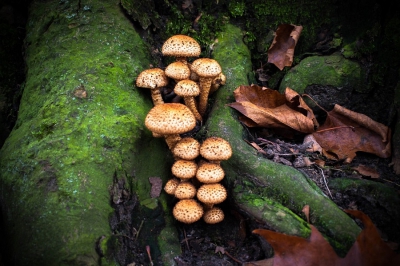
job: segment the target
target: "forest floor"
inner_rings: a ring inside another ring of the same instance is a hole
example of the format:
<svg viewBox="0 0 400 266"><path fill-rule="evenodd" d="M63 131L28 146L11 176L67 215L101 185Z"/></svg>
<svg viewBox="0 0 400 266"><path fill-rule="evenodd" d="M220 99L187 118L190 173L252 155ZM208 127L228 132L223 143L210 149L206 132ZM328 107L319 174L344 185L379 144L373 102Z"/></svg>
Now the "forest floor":
<svg viewBox="0 0 400 266"><path fill-rule="evenodd" d="M399 221L388 219L385 215L386 210L379 208L385 204L361 195L356 189L348 189L344 191L340 191L330 188L330 181L337 178L367 179L394 187L398 192L400 187L400 177L394 173L390 165L390 159L384 159L366 153L358 154L350 164L334 161L326 161L325 167L320 167L314 163L308 166L304 165L301 158L308 158L314 161L322 158L318 153L300 152L302 145L273 138L258 138L253 141L261 147L260 156L264 156L266 160L272 160L295 167L309 178L314 181L317 186L342 209L348 209L359 210L367 214L372 220L380 232L383 239L387 241L393 249L398 251L399 237ZM179 224L179 229L182 246L182 255L174 259L179 266L199 265L241 265L245 262L258 261L272 256L272 251L266 241L251 233L255 228L269 228L264 224L260 224L256 221L246 219L245 214L240 212L233 203L228 201L221 205L226 214L226 219L221 223L214 225L208 225L201 221L189 225ZM375 170L380 176L376 178L363 176L352 168L365 164ZM292 155L295 149L297 155ZM271 145L276 149L271 150Z"/></svg>

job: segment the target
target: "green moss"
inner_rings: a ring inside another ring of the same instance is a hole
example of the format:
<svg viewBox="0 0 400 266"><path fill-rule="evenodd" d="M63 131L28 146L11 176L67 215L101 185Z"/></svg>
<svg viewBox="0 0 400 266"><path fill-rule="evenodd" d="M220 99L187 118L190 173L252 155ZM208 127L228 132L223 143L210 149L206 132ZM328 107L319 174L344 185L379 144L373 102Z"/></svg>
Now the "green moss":
<svg viewBox="0 0 400 266"><path fill-rule="evenodd" d="M286 87L289 87L301 94L302 94L307 87L314 84L325 85L330 85L336 87L350 86L357 90L362 90L366 86L362 86L365 79L365 74L361 67L358 63L352 61L344 58L339 54L335 54L328 56L313 56L306 58L288 72L284 77L279 89L282 93Z"/></svg>

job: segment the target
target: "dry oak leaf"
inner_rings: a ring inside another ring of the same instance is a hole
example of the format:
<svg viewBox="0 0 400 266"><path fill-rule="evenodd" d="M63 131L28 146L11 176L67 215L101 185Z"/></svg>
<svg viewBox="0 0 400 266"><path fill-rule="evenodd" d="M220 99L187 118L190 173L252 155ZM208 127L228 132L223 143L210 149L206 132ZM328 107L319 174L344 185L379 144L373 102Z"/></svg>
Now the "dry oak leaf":
<svg viewBox="0 0 400 266"><path fill-rule="evenodd" d="M380 176L380 175L377 171L377 170L371 167L360 164L356 167L353 167L352 169L357 171L361 175L373 178L379 178Z"/></svg>
<svg viewBox="0 0 400 266"><path fill-rule="evenodd" d="M303 27L289 24L281 24L276 31L274 39L268 51L268 62L272 63L276 66L281 70L286 66L291 66L293 62L294 50L301 33Z"/></svg>
<svg viewBox="0 0 400 266"><path fill-rule="evenodd" d="M257 229L252 232L259 235L267 240L274 250L273 266L285 266L289 265L304 266L318 265L331 266L355 266L400 265L400 255L391 250L389 246L381 239L376 228L368 216L360 211L352 210L346 210L344 211L359 219L363 222L364 228L347 254L345 258L339 257L334 250L317 229L311 224L311 234L309 239L302 238L297 236L291 236L264 229ZM251 262L245 265L252 265Z"/></svg>
<svg viewBox="0 0 400 266"><path fill-rule="evenodd" d="M242 85L237 88L234 92L236 101L227 105L231 107L243 114L248 119L241 119L241 121L245 123L246 126L253 127L262 127L278 129L288 129L294 131L305 133L309 133L314 132L318 124L312 111L305 103L298 93L287 87L284 95L275 90L255 85L248 86Z"/></svg>
<svg viewBox="0 0 400 266"><path fill-rule="evenodd" d="M336 104L332 110L328 112L327 119L317 132L313 133L314 138L322 148L322 152L327 158L335 160L340 160L344 159L346 163L350 163L356 155L356 151L371 153L383 158L388 158L391 154L391 135L390 128L373 120L367 116L347 109L341 106Z"/></svg>

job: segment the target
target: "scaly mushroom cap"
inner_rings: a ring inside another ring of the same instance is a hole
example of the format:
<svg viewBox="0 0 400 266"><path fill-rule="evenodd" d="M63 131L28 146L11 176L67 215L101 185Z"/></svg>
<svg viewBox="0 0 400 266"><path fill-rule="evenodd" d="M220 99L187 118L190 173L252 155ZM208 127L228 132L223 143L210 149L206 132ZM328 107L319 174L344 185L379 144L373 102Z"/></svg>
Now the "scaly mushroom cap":
<svg viewBox="0 0 400 266"><path fill-rule="evenodd" d="M171 170L173 175L179 178L184 179L189 179L195 176L196 174L197 169L197 165L194 161L184 160L176 160L172 166Z"/></svg>
<svg viewBox="0 0 400 266"><path fill-rule="evenodd" d="M160 134L164 135L175 134L180 134L185 133L193 129L196 125L196 120L194 116L188 107L183 104L177 103L166 103L159 105L155 106L150 110L145 119L145 126L151 131Z"/></svg>
<svg viewBox="0 0 400 266"><path fill-rule="evenodd" d="M183 79L185 80L181 80L175 85L174 92L178 95L184 97L194 97L199 95L200 93L200 88L196 82L188 79Z"/></svg>
<svg viewBox="0 0 400 266"><path fill-rule="evenodd" d="M200 182L205 183L215 183L219 182L224 178L225 174L224 170L222 168L219 164L205 162L199 166L196 173L196 177Z"/></svg>
<svg viewBox="0 0 400 266"><path fill-rule="evenodd" d="M193 71L200 77L216 78L222 71L221 67L217 61L213 59L207 58L199 58L192 62L191 67L192 71Z"/></svg>
<svg viewBox="0 0 400 266"><path fill-rule="evenodd" d="M188 182L181 182L177 187L174 194L176 198L181 199L190 199L195 197L197 191L195 187L192 183Z"/></svg>
<svg viewBox="0 0 400 266"><path fill-rule="evenodd" d="M201 145L200 149L200 153L202 157L210 161L218 161L225 160L229 159L232 155L232 149L228 141L218 137L210 137L205 140Z"/></svg>
<svg viewBox="0 0 400 266"><path fill-rule="evenodd" d="M178 221L189 224L197 221L200 220L203 214L204 213L203 208L196 200L192 199L183 199L176 203L176 204L173 209L173 215Z"/></svg>
<svg viewBox="0 0 400 266"><path fill-rule="evenodd" d="M194 39L188 36L184 35L174 35L166 40L163 45L162 48L162 54L165 56L174 56L179 58L182 57L197 57L199 56L201 52L201 48L197 41Z"/></svg>
<svg viewBox="0 0 400 266"><path fill-rule="evenodd" d="M165 75L168 77L173 79L177 81L182 80L188 79L190 76L190 70L188 66L184 63L180 61L176 61L168 65L165 70Z"/></svg>
<svg viewBox="0 0 400 266"><path fill-rule="evenodd" d="M208 224L215 224L220 222L223 221L224 217L224 213L223 213L222 209L221 209L217 207L213 207L205 212L203 216L203 220Z"/></svg>
<svg viewBox="0 0 400 266"><path fill-rule="evenodd" d="M174 195L175 193L175 191L180 182L178 179L174 178L172 179L171 179L165 184L164 189L167 194Z"/></svg>
<svg viewBox="0 0 400 266"><path fill-rule="evenodd" d="M150 68L152 69L147 69L141 72L137 78L136 81L136 86L143 88L147 88L152 89L162 87L167 85L168 83L168 78L163 70L159 68Z"/></svg>
<svg viewBox="0 0 400 266"><path fill-rule="evenodd" d="M151 94L152 100L154 105L160 105L164 103L159 88L167 85L169 80L165 73L162 69L158 68L152 68L143 71L140 73L136 80L136 86L138 87L151 89Z"/></svg>
<svg viewBox="0 0 400 266"><path fill-rule="evenodd" d="M214 183L212 184L205 184L200 187L197 192L197 196L198 200L206 204L212 205L213 204L218 204L224 201L227 197L227 192L224 186L219 183Z"/></svg>
<svg viewBox="0 0 400 266"><path fill-rule="evenodd" d="M193 160L197 158L200 154L200 144L196 139L189 137L184 137L177 143L176 144L172 152L175 157L185 160Z"/></svg>

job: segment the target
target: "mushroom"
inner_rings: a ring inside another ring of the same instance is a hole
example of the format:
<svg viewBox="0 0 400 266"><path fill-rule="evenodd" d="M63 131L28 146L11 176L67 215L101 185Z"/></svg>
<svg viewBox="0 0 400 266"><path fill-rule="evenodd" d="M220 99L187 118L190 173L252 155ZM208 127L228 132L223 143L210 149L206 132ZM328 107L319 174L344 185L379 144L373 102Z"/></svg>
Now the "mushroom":
<svg viewBox="0 0 400 266"><path fill-rule="evenodd" d="M177 158L183 159L186 160L193 160L197 158L200 154L200 143L195 139L191 137L184 137L178 142L176 144L172 151L173 155Z"/></svg>
<svg viewBox="0 0 400 266"><path fill-rule="evenodd" d="M218 137L210 137L203 141L203 142L200 147L200 153L202 157L210 161L210 162L219 164L221 160L225 160L229 159L232 155L232 149L229 143L229 142L222 138Z"/></svg>
<svg viewBox="0 0 400 266"><path fill-rule="evenodd" d="M170 78L174 79L176 82L187 79L190 77L190 70L188 66L184 63L180 61L176 61L168 65L165 70L165 75Z"/></svg>
<svg viewBox="0 0 400 266"><path fill-rule="evenodd" d="M210 90L211 86L212 80L220 74L222 70L219 64L216 60L208 58L199 58L194 61L191 65L191 69L199 76L200 88L199 108L199 112L203 117L207 108L207 103Z"/></svg>
<svg viewBox="0 0 400 266"><path fill-rule="evenodd" d="M178 221L189 224L197 221L200 220L203 214L204 213L203 208L200 204L200 203L193 199L183 199L176 203L176 204L173 209L173 215Z"/></svg>
<svg viewBox="0 0 400 266"><path fill-rule="evenodd" d="M168 194L173 195L175 194L175 191L180 182L178 179L175 178L168 180L164 187L164 191Z"/></svg>
<svg viewBox="0 0 400 266"><path fill-rule="evenodd" d="M160 91L160 87L166 86L168 83L168 78L163 70L159 68L152 68L143 71L139 74L136 80L136 86L138 87L151 89L151 95L153 103L156 106L164 103Z"/></svg>
<svg viewBox="0 0 400 266"><path fill-rule="evenodd" d="M222 168L219 164L209 163L210 162L206 162L201 164L198 168L196 173L196 177L200 182L205 183L215 183L219 182L224 178L225 174L224 170Z"/></svg>
<svg viewBox="0 0 400 266"><path fill-rule="evenodd" d="M226 76L221 72L218 76L213 79L212 82L210 90L210 94L214 93L221 85L225 85L226 83Z"/></svg>
<svg viewBox="0 0 400 266"><path fill-rule="evenodd" d="M197 199L202 202L206 204L207 207L211 208L214 204L218 204L224 201L227 197L227 192L224 186L219 183L213 183L211 184L203 184L197 191Z"/></svg>
<svg viewBox="0 0 400 266"><path fill-rule="evenodd" d="M196 194L196 189L194 185L192 183L188 182L181 182L176 188L176 189L174 194L176 198L181 199L189 199L194 198L194 197Z"/></svg>
<svg viewBox="0 0 400 266"><path fill-rule="evenodd" d="M155 133L163 135L170 150L172 150L175 145L181 138L179 134L185 133L193 129L196 125L196 120L193 114L188 107L183 104L177 103L165 103L163 104L154 106L147 115L145 119L145 126L151 131Z"/></svg>
<svg viewBox="0 0 400 266"><path fill-rule="evenodd" d="M174 92L179 96L183 97L185 103L192 112L196 118L197 120L202 121L202 117L198 111L196 105L194 97L198 96L200 93L200 89L196 82L188 79L185 79L180 81L175 85Z"/></svg>
<svg viewBox="0 0 400 266"><path fill-rule="evenodd" d="M167 39L164 43L162 47L162 54L165 56L172 56L176 57L176 61L180 61L186 64L187 62L187 57L198 57L201 52L201 48L197 41L191 37L184 35L174 35Z"/></svg>
<svg viewBox="0 0 400 266"><path fill-rule="evenodd" d="M215 224L220 222L224 220L224 213L221 208L216 207L214 207L206 211L205 212L203 215L203 220L208 224Z"/></svg>
<svg viewBox="0 0 400 266"><path fill-rule="evenodd" d="M197 171L197 165L194 161L184 160L177 160L172 166L171 170L173 175L183 180L188 179L189 179L195 176Z"/></svg>

